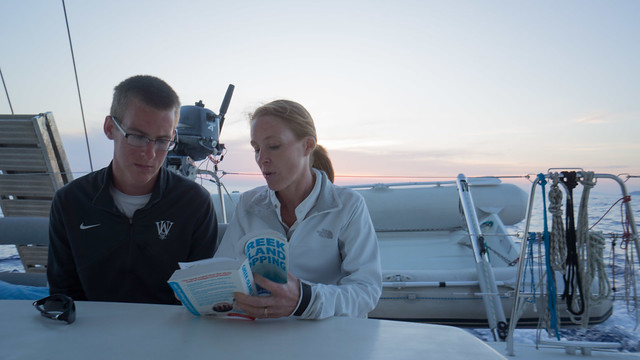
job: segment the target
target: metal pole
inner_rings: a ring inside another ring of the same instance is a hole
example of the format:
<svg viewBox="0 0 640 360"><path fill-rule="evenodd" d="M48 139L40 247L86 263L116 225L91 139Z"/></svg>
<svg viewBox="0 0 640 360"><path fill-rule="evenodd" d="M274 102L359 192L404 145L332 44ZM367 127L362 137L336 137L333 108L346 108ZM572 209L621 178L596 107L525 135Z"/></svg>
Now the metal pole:
<svg viewBox="0 0 640 360"><path fill-rule="evenodd" d="M488 261L488 257L474 203L469 189L469 185L464 175L460 174L457 179L457 186L463 211L469 232L469 236L475 257L477 273L487 316L490 327L495 341L499 338L504 340L506 336L506 320L501 301L498 295L498 291L494 274L493 269Z"/></svg>
<svg viewBox="0 0 640 360"><path fill-rule="evenodd" d="M507 354L510 356L514 356L514 342L513 335L518 319L518 312L520 292L520 286L522 279L522 273L524 268L526 252L526 244L522 243L521 246L521 251L518 264L518 268L516 280L516 285L511 315L509 323L509 328L507 338ZM536 186L538 182L537 177L535 182L533 182L530 194L525 226L524 236L526 240L530 228L531 216L533 205Z"/></svg>
<svg viewBox="0 0 640 360"><path fill-rule="evenodd" d="M0 77L2 81L6 95L8 102L12 115L14 115L14 111L12 105L6 85L1 69L0 67Z"/></svg>

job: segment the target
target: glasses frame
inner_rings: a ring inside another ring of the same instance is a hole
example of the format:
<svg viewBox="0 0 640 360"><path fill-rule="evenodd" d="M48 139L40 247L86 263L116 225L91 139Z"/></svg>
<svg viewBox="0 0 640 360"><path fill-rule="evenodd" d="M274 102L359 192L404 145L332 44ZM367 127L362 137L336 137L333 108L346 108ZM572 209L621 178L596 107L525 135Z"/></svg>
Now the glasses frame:
<svg viewBox="0 0 640 360"><path fill-rule="evenodd" d="M127 133L118 122L116 116L110 115L112 120L123 135L127 141L127 145L128 144L135 147L146 147L150 142L154 142L154 148L158 151L170 151L174 149L177 143L177 132L176 135L175 140L161 139L152 139L143 135ZM140 141L144 142L144 144L136 145L137 144L132 144L130 139L137 139ZM168 141L167 147L159 146L160 142Z"/></svg>
<svg viewBox="0 0 640 360"><path fill-rule="evenodd" d="M40 312L42 316L50 319L64 321L71 325L76 320L76 308L73 299L63 294L54 294L44 298L34 301L33 306Z"/></svg>

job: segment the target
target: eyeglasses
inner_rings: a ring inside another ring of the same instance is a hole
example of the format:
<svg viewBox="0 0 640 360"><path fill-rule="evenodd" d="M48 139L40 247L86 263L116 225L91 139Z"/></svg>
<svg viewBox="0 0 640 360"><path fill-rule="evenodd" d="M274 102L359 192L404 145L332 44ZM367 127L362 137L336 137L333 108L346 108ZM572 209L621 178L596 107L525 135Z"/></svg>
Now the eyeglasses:
<svg viewBox="0 0 640 360"><path fill-rule="evenodd" d="M122 133L126 139L128 144L132 146L139 147L145 147L149 142L153 142L156 150L161 151L169 151L173 149L176 145L176 141L164 139L151 139L145 136L136 134L131 134L126 132L121 126L118 122L115 116L111 115L111 117L116 126Z"/></svg>
<svg viewBox="0 0 640 360"><path fill-rule="evenodd" d="M33 306L40 311L41 315L50 319L65 321L69 324L74 323L76 316L76 311L73 299L63 294L55 294L33 302Z"/></svg>

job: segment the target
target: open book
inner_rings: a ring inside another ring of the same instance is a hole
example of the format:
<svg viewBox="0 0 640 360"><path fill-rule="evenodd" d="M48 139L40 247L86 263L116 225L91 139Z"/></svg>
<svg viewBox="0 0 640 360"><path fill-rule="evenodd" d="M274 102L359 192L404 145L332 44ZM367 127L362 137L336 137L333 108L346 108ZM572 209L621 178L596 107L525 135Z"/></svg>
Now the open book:
<svg viewBox="0 0 640 360"><path fill-rule="evenodd" d="M233 293L240 292L251 295L255 295L255 287L250 267L247 259L241 260L226 258L213 258L187 263L180 263L181 269L175 271L168 281L169 284L178 298L187 309L195 315L233 316L248 317L233 307L234 300Z"/></svg>
<svg viewBox="0 0 640 360"><path fill-rule="evenodd" d="M251 295L269 295L268 291L257 286L253 279L253 273L259 274L272 281L279 283L286 283L288 272L288 242L282 234L268 230L246 234L239 242L243 245L244 255L241 259L219 258L206 259L188 263L180 263L180 269L176 270L168 282L178 298L187 309L195 315L202 315L244 317L249 317L234 307L233 292L239 292Z"/></svg>

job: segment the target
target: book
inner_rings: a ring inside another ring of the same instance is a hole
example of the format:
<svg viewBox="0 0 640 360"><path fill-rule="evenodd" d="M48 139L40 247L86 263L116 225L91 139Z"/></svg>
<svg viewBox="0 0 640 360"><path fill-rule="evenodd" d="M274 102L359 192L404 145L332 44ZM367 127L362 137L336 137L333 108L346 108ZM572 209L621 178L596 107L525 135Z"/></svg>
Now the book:
<svg viewBox="0 0 640 360"><path fill-rule="evenodd" d="M286 284L288 277L288 241L283 235L277 232L268 230L246 234L240 242L245 244L245 254L249 262L251 269L254 274L259 274L268 279L277 283ZM258 294L265 290L257 286Z"/></svg>
<svg viewBox="0 0 640 360"><path fill-rule="evenodd" d="M181 268L175 271L168 281L169 284L180 301L191 313L197 316L204 315L220 317L239 317L252 318L234 307L233 292L239 292L255 296L255 286L248 259L214 258L187 263L180 263Z"/></svg>
<svg viewBox="0 0 640 360"><path fill-rule="evenodd" d="M283 284L287 283L288 275L288 242L282 234L271 230L264 230L244 235L239 241L243 246L245 256L240 259L224 258L217 258L207 259L186 263L179 263L180 268L173 273L168 282L179 300L194 316L207 315L221 317L238 317L253 318L234 307L233 292L240 292L245 294L263 296L271 293L254 283L253 274L259 274L272 281Z"/></svg>

